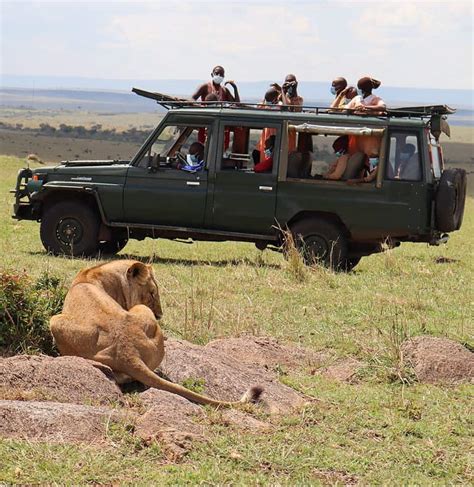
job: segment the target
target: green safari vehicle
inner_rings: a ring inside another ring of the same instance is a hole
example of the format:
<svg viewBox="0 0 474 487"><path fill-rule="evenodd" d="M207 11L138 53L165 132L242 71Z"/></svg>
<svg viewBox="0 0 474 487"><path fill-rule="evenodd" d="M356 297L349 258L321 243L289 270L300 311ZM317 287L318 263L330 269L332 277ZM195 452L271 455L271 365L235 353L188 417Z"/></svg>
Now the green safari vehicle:
<svg viewBox="0 0 474 487"><path fill-rule="evenodd" d="M155 238L254 242L259 249L284 250L290 234L308 263L318 261L337 269L350 270L365 256L405 241L437 245L447 241L448 233L459 229L462 222L466 191L466 173L460 169L445 169L439 138L442 131L449 132L445 117L453 111L444 105L390 110L384 116L364 116L347 113L334 113L328 108L307 107L298 113L286 110L266 110L259 106L215 102L211 104L185 101L174 102L159 94L133 90L156 101L170 109L131 161L107 160L86 160L65 161L56 166L20 170L15 190L14 218L40 221L40 236L46 250L54 254L84 255L111 254L121 251L129 239ZM348 184L366 172L367 156L358 149L350 158L341 180L327 180L321 176L336 159L332 146L339 137L348 137L356 148L367 144L377 152L378 166L374 181ZM255 163L261 161L265 140L272 136L273 143L272 165L267 172L254 172ZM197 142L203 147L203 167L199 170L186 170L189 148ZM410 160L400 156L410 145Z"/></svg>

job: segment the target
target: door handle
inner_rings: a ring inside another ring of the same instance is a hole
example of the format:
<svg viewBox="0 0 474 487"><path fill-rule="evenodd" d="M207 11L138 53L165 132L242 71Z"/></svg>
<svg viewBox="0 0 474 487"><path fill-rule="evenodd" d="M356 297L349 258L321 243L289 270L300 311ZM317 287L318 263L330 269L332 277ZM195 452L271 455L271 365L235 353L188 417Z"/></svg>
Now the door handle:
<svg viewBox="0 0 474 487"><path fill-rule="evenodd" d="M199 186L200 184L200 182L194 181L188 181L185 183L189 186Z"/></svg>
<svg viewBox="0 0 474 487"><path fill-rule="evenodd" d="M259 190L264 191L271 191L274 189L270 186L259 186Z"/></svg>

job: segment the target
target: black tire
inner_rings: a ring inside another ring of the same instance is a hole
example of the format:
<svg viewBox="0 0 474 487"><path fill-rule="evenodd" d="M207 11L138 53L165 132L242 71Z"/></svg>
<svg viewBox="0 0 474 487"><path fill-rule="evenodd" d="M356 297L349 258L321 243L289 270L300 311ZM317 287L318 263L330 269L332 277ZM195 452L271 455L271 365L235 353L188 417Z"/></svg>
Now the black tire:
<svg viewBox="0 0 474 487"><path fill-rule="evenodd" d="M300 251L307 265L312 265L318 263L336 270L341 270L345 261L347 260L348 244L345 233L341 227L335 223L324 219L312 218L298 221L291 227L291 231L295 244Z"/></svg>
<svg viewBox="0 0 474 487"><path fill-rule="evenodd" d="M466 196L466 171L462 169L448 169L443 171L437 191L435 203L436 227L439 231L446 232L454 231L459 229L462 223Z"/></svg>
<svg viewBox="0 0 474 487"><path fill-rule="evenodd" d="M103 255L114 255L121 251L125 247L128 242L128 238L115 238L109 241L100 242L98 246L98 252Z"/></svg>
<svg viewBox="0 0 474 487"><path fill-rule="evenodd" d="M40 235L43 245L47 251L56 255L91 256L97 252L98 243L99 219L97 215L90 207L83 203L76 201L68 201L55 204L47 209L43 215L40 228Z"/></svg>
<svg viewBox="0 0 474 487"><path fill-rule="evenodd" d="M352 258L347 258L341 265L340 271L341 270L345 272L349 272L353 270L359 263L361 259L361 257L350 257Z"/></svg>

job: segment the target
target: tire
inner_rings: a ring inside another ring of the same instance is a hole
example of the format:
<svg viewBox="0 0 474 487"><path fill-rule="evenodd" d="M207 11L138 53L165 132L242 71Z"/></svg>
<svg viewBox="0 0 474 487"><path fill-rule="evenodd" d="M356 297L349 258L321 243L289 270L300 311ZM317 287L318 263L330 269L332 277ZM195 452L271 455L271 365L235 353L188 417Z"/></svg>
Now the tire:
<svg viewBox="0 0 474 487"><path fill-rule="evenodd" d="M88 256L92 256L97 252L98 244L99 220L98 216L90 207L83 203L76 201L67 201L54 204L52 207L47 208L42 218L40 229L40 235L43 245L47 251L57 255Z"/></svg>
<svg viewBox="0 0 474 487"><path fill-rule="evenodd" d="M295 244L300 251L306 264L311 265L318 263L336 270L341 270L345 261L347 260L348 246L347 239L342 228L338 225L330 221L323 219L313 218L299 221L292 225L291 231Z"/></svg>
<svg viewBox="0 0 474 487"><path fill-rule="evenodd" d="M121 251L125 247L128 242L128 238L115 238L110 241L100 242L98 245L98 252L103 255L114 255Z"/></svg>
<svg viewBox="0 0 474 487"><path fill-rule="evenodd" d="M345 272L349 272L353 270L359 263L361 259L361 257L353 257L351 258L347 258L341 265L340 271L341 270Z"/></svg>
<svg viewBox="0 0 474 487"><path fill-rule="evenodd" d="M446 169L442 174L436 194L435 203L436 228L440 231L447 232L458 230L461 226L463 218L466 195L466 171L462 169Z"/></svg>

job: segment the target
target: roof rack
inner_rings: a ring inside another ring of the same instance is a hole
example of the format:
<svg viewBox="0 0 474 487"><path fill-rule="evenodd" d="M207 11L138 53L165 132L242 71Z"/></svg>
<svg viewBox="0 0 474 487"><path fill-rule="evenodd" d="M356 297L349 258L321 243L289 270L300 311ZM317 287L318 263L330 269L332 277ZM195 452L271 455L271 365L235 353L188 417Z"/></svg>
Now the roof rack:
<svg viewBox="0 0 474 487"><path fill-rule="evenodd" d="M223 101L198 101L175 97L157 92L151 92L137 88L132 88L132 92L144 97L155 100L159 104L168 110L179 108L234 108L252 110L258 109L262 107L262 103L254 103ZM457 111L446 105L429 105L425 106L421 106L394 108L388 108L383 115L363 114L356 113L359 117L375 117L384 119L394 117L419 118L431 118L433 115L438 116L452 114ZM320 113L329 114L354 115L357 110L351 109L341 109L324 106L303 105L301 108L303 113L320 114ZM286 105L280 105L283 110L290 106Z"/></svg>

